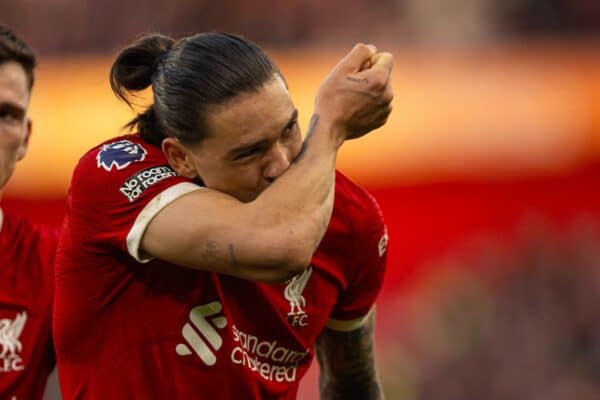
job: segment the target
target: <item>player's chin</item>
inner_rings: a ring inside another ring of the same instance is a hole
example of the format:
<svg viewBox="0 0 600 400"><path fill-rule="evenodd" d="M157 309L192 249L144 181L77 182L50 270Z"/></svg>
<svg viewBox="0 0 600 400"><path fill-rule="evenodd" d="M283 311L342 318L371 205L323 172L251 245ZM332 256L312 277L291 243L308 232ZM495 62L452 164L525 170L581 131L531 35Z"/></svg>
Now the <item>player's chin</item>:
<svg viewBox="0 0 600 400"><path fill-rule="evenodd" d="M230 190L226 191L221 191L231 196L244 203L247 203L252 201L256 199L260 193L259 192L251 191Z"/></svg>
<svg viewBox="0 0 600 400"><path fill-rule="evenodd" d="M237 198L246 203L254 201L268 186L267 184L265 187L259 189L246 191L243 193Z"/></svg>

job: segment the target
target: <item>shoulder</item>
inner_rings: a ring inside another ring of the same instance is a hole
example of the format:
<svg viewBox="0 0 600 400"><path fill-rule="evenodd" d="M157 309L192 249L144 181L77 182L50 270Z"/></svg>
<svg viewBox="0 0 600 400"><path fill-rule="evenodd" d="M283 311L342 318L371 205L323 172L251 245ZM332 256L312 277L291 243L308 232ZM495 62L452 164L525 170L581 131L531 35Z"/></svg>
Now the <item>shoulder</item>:
<svg viewBox="0 0 600 400"><path fill-rule="evenodd" d="M98 174L103 172L107 176L119 176L120 172L135 168L139 163L162 162L166 162L160 148L146 143L137 135L132 134L115 137L100 144L91 149L81 157L75 169L73 178L76 178L83 174L94 173Z"/></svg>
<svg viewBox="0 0 600 400"><path fill-rule="evenodd" d="M350 235L379 233L384 227L384 217L381 209L377 201L366 189L353 182L341 172L336 171L336 180L334 210L332 217L332 223L336 224Z"/></svg>
<svg viewBox="0 0 600 400"><path fill-rule="evenodd" d="M22 216L9 213L2 212L3 217L0 232L4 235L10 238L11 241L16 241L21 238L27 238L28 241L33 239L36 240L56 244L59 233L59 228L53 226L35 223Z"/></svg>
<svg viewBox="0 0 600 400"><path fill-rule="evenodd" d="M74 171L71 183L71 197L76 199L82 196L97 200L123 196L130 201L135 200L148 186L166 178L178 175L169 166L160 148L144 142L138 135L124 135L109 140L91 149L81 158Z"/></svg>
<svg viewBox="0 0 600 400"><path fill-rule="evenodd" d="M55 227L35 223L24 217L10 213L3 213L2 224L0 234L3 250L9 253L13 253L19 257L24 257L30 260L34 258L39 260L41 264L52 265L58 242L59 234L59 229Z"/></svg>

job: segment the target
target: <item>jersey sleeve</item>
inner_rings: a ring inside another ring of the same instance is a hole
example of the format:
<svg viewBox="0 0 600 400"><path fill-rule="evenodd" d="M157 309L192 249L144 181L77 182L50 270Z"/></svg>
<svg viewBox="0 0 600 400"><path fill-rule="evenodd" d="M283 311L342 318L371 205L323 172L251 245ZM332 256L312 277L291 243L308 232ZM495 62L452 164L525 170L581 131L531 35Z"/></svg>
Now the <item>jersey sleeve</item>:
<svg viewBox="0 0 600 400"><path fill-rule="evenodd" d="M146 228L154 216L170 203L186 194L203 188L188 179L180 176L170 168L159 148L143 142L133 135L128 137L109 142L87 153L80 161L74 173L69 196L69 203L71 218L71 236L92 251L113 251L117 249L128 254L139 262L147 262L151 260L149 256L140 251L140 243Z"/></svg>
<svg viewBox="0 0 600 400"><path fill-rule="evenodd" d="M387 252L388 234L381 212L377 206L376 216L369 222L368 227L354 234L352 240L352 245L354 249L352 253L355 261L347 287L340 294L336 305L326 326L333 330L346 332L354 330L362 326L373 311L375 302L382 286L387 263Z"/></svg>

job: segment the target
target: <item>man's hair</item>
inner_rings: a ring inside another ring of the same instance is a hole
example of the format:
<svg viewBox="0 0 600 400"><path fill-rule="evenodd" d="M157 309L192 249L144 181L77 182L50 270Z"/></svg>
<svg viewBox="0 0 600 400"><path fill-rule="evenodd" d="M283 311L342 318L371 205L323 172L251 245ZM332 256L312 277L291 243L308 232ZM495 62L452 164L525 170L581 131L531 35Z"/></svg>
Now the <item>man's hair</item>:
<svg viewBox="0 0 600 400"><path fill-rule="evenodd" d="M173 136L186 143L197 143L209 134L206 122L209 107L222 104L240 94L257 91L277 75L282 76L276 66L256 44L239 36L223 33L201 33L177 41L167 36L156 34L145 36L120 52L111 69L110 80L114 93L131 106L130 98L151 85L155 102L126 126L138 129L145 141L159 146L166 136Z"/></svg>
<svg viewBox="0 0 600 400"><path fill-rule="evenodd" d="M34 79L34 70L37 64L36 57L32 49L10 29L4 24L0 23L0 64L2 64L13 61L22 66L27 76L29 91L33 87Z"/></svg>

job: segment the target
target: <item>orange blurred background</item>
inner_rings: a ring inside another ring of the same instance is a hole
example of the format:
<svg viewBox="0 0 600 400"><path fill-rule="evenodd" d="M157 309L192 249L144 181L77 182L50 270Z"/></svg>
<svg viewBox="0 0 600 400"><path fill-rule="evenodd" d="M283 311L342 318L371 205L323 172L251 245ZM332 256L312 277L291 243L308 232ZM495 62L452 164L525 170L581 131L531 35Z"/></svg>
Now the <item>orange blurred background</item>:
<svg viewBox="0 0 600 400"><path fill-rule="evenodd" d="M546 45L484 49L462 53L431 53L390 49L396 58L393 80L395 92L394 111L383 128L364 139L346 144L341 153L339 168L360 182L373 187L444 180L502 179L564 172L600 156L600 52L595 52L593 43L586 46ZM27 159L20 164L8 190L9 195L17 197L62 197L66 192L72 169L80 156L92 146L115 135L134 114L122 103L118 102L110 90L107 79L112 57L80 57L44 59L40 67L31 106L31 116L34 122L34 135ZM270 51L289 83L291 93L300 112L301 125L305 126L311 113L314 94L322 78L344 53L342 49L322 50Z"/></svg>
<svg viewBox="0 0 600 400"><path fill-rule="evenodd" d="M142 6L143 0L133 0L128 4L111 0L100 2L56 0L36 4L28 0L8 7L8 0L0 0L0 9L24 31L28 31L42 53L30 109L35 129L27 158L20 162L3 196L2 207L44 223L59 224L64 212L64 202L72 169L85 150L116 134L134 114L111 93L107 75L114 56L107 51L129 42L136 34L163 26L169 32L220 30L240 32L265 45L285 76L305 129L317 87L329 70L357 40L372 42L394 54L394 110L386 126L366 137L343 145L337 168L373 192L384 210L390 236L388 273L377 308L378 365L388 398L419 399L418 384L424 382L428 372L403 363L404 347L414 345L404 336L409 327L420 327L423 338L432 333L409 317L408 306L418 293L445 291L445 284L431 284L431 278L455 267L456 254L471 254L492 244L512 248L532 226L563 233L583 224L600 225L600 8L595 0L550 1L488 0L453 2L450 7L441 0L332 1L298 0L272 4L265 0L226 0L209 6L206 2L170 1L161 12ZM301 387L299 399L317 399L316 371L314 367ZM48 24L47 20L59 20L63 12L71 23ZM420 303L430 305L432 300L422 297Z"/></svg>
<svg viewBox="0 0 600 400"><path fill-rule="evenodd" d="M562 230L583 215L600 216L600 56L594 44L575 46L545 44L527 46L509 46L465 52L426 52L393 50L396 60L393 80L395 93L394 110L387 124L367 137L344 145L338 164L339 169L371 190L382 205L390 231L389 272L379 303L379 338L386 353L395 346L395 336L402 327L397 317L406 292L412 290L449 253L485 235L509 241L517 234L523 221L533 216L544 218ZM6 191L3 207L45 222L60 223L71 172L78 159L88 148L118 133L121 126L134 114L111 94L107 77L111 58L98 56L45 59L40 66L31 109L34 131L29 154L19 165ZM343 54L343 49L297 49L271 52L288 81L304 128L311 113L313 96L321 79ZM316 398L315 369L302 386L301 398ZM394 366L381 365L384 382L394 380Z"/></svg>

